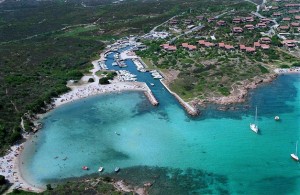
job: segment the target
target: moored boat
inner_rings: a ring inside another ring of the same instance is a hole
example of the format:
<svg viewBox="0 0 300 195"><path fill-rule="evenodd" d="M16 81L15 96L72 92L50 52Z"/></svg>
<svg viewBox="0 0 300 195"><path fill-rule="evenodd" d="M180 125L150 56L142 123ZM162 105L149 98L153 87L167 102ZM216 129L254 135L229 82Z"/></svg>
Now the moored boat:
<svg viewBox="0 0 300 195"><path fill-rule="evenodd" d="M115 169L115 172L119 172L120 170L119 166L118 168L117 166Z"/></svg>
<svg viewBox="0 0 300 195"><path fill-rule="evenodd" d="M296 149L295 153L292 153L291 156L295 161L299 161L299 158L297 154L297 150L298 140L296 143Z"/></svg>
<svg viewBox="0 0 300 195"><path fill-rule="evenodd" d="M256 133L258 132L257 118L257 108L256 106L256 110L254 123L250 123L250 129Z"/></svg>
<svg viewBox="0 0 300 195"><path fill-rule="evenodd" d="M275 116L274 119L275 120L277 121L280 120L279 116Z"/></svg>
<svg viewBox="0 0 300 195"><path fill-rule="evenodd" d="M99 167L98 172L102 172L104 169L104 167Z"/></svg>
<svg viewBox="0 0 300 195"><path fill-rule="evenodd" d="M90 169L86 166L83 166L82 169L84 170L88 170Z"/></svg>

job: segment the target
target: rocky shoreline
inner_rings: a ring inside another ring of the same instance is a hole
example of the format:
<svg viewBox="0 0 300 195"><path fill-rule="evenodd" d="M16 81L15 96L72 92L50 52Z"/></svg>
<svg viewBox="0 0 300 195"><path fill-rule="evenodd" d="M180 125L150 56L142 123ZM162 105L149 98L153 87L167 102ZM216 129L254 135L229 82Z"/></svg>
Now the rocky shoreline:
<svg viewBox="0 0 300 195"><path fill-rule="evenodd" d="M228 105L245 102L248 95L249 90L254 89L261 85L261 84L266 83L272 82L275 78L277 78L278 74L266 74L268 75L254 77L252 81L246 80L241 82L240 86L236 84L232 86L232 89L229 96L216 97L212 97L201 100L200 100L196 98L188 103L192 104L197 105L201 107L205 107L208 103L209 104Z"/></svg>

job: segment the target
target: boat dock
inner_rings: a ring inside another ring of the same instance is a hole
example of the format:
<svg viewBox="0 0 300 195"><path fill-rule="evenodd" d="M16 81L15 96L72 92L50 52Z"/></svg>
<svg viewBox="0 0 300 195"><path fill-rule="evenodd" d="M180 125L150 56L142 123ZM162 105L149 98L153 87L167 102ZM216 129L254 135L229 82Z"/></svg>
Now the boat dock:
<svg viewBox="0 0 300 195"><path fill-rule="evenodd" d="M170 90L162 80L160 80L161 82L168 91L176 98L186 111L189 114L193 116L196 116L200 114L199 110L196 108L192 106L186 102L180 97L175 93Z"/></svg>
<svg viewBox="0 0 300 195"><path fill-rule="evenodd" d="M146 90L144 93L145 95L153 106L157 106L159 103L153 94L151 90L146 84L147 83L144 83Z"/></svg>

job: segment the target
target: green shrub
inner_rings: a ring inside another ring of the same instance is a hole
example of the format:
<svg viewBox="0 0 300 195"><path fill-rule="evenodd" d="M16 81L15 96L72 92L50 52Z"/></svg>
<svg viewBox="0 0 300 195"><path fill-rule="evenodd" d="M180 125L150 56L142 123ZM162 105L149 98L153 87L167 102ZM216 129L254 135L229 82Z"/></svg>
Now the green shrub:
<svg viewBox="0 0 300 195"><path fill-rule="evenodd" d="M269 72L269 70L263 66L259 64L258 66L262 74L270 73Z"/></svg>
<svg viewBox="0 0 300 195"><path fill-rule="evenodd" d="M94 79L93 78L89 78L88 81L90 83L94 82Z"/></svg>
<svg viewBox="0 0 300 195"><path fill-rule="evenodd" d="M6 184L5 176L1 175L0 176L0 185Z"/></svg>
<svg viewBox="0 0 300 195"><path fill-rule="evenodd" d="M280 68L287 69L291 67L287 65L281 65Z"/></svg>
<svg viewBox="0 0 300 195"><path fill-rule="evenodd" d="M106 77L102 77L104 78L99 79L99 84L109 84L109 79Z"/></svg>
<svg viewBox="0 0 300 195"><path fill-rule="evenodd" d="M296 67L300 67L300 62L295 62L295 64L294 62L292 66Z"/></svg>

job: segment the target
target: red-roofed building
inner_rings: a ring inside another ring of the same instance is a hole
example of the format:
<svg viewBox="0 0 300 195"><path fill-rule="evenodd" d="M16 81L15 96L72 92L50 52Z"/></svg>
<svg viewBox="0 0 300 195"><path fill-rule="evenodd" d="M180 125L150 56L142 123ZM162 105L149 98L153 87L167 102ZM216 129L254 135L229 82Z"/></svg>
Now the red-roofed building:
<svg viewBox="0 0 300 195"><path fill-rule="evenodd" d="M177 47L175 46L171 46L171 44L167 50L170 51L176 51L177 49Z"/></svg>
<svg viewBox="0 0 300 195"><path fill-rule="evenodd" d="M262 23L264 23L268 24L272 21L268 18L263 18L259 21Z"/></svg>
<svg viewBox="0 0 300 195"><path fill-rule="evenodd" d="M258 42L254 42L254 47L257 48L255 47L260 47L262 45Z"/></svg>
<svg viewBox="0 0 300 195"><path fill-rule="evenodd" d="M173 25L178 24L178 20L172 19L174 20L170 20L169 23L169 24Z"/></svg>
<svg viewBox="0 0 300 195"><path fill-rule="evenodd" d="M198 48L196 46L192 45L188 45L188 50L191 51L196 50Z"/></svg>
<svg viewBox="0 0 300 195"><path fill-rule="evenodd" d="M239 23L243 20L240 18L235 18L231 21L234 23Z"/></svg>
<svg viewBox="0 0 300 195"><path fill-rule="evenodd" d="M285 7L300 7L300 4L285 4Z"/></svg>
<svg viewBox="0 0 300 195"><path fill-rule="evenodd" d="M267 24L265 23L257 23L256 27L257 26L259 28L266 28L267 26Z"/></svg>
<svg viewBox="0 0 300 195"><path fill-rule="evenodd" d="M285 40L281 42L283 43L282 44L287 47L290 48L296 47L296 45L297 41L295 40Z"/></svg>
<svg viewBox="0 0 300 195"><path fill-rule="evenodd" d="M230 45L225 45L225 49L228 50L233 50L234 48L234 46Z"/></svg>
<svg viewBox="0 0 300 195"><path fill-rule="evenodd" d="M269 45L265 44L261 44L261 48L264 50L267 50L271 47Z"/></svg>
<svg viewBox="0 0 300 195"><path fill-rule="evenodd" d="M208 18L207 20L209 23L215 21L215 18L211 17L213 18Z"/></svg>
<svg viewBox="0 0 300 195"><path fill-rule="evenodd" d="M204 46L207 47L211 47L215 45L215 44L209 42L205 42Z"/></svg>
<svg viewBox="0 0 300 195"><path fill-rule="evenodd" d="M300 20L300 15L296 15L295 18L296 20Z"/></svg>
<svg viewBox="0 0 300 195"><path fill-rule="evenodd" d="M300 23L296 22L292 22L291 25L293 27L299 27L300 25Z"/></svg>
<svg viewBox="0 0 300 195"><path fill-rule="evenodd" d="M254 20L254 18L252 17L246 17L245 20L247 22L253 22Z"/></svg>
<svg viewBox="0 0 300 195"><path fill-rule="evenodd" d="M286 21L290 21L292 19L288 17L286 17L281 20Z"/></svg>
<svg viewBox="0 0 300 195"><path fill-rule="evenodd" d="M186 19L185 18L184 23L188 25L193 23L194 22L190 19Z"/></svg>
<svg viewBox="0 0 300 195"><path fill-rule="evenodd" d="M164 44L160 45L160 46L167 51L174 51L178 49L176 48L178 47L167 44Z"/></svg>
<svg viewBox="0 0 300 195"><path fill-rule="evenodd" d="M298 13L300 12L300 10L290 10L287 12L291 14Z"/></svg>
<svg viewBox="0 0 300 195"><path fill-rule="evenodd" d="M246 28L248 30L253 30L254 29L254 25L250 24L248 24L243 27Z"/></svg>
<svg viewBox="0 0 300 195"><path fill-rule="evenodd" d="M245 48L246 52L252 53L256 51L257 50L253 47L247 47Z"/></svg>
<svg viewBox="0 0 300 195"><path fill-rule="evenodd" d="M246 49L245 45L241 44L239 46L241 51L242 50L246 50Z"/></svg>
<svg viewBox="0 0 300 195"><path fill-rule="evenodd" d="M189 50L190 51L195 50L197 47L193 45L189 45L188 43L182 43L182 47L184 47L184 48Z"/></svg>
<svg viewBox="0 0 300 195"><path fill-rule="evenodd" d="M272 15L276 17L281 16L281 13L279 12L274 12Z"/></svg>
<svg viewBox="0 0 300 195"><path fill-rule="evenodd" d="M187 43L182 43L182 47L187 48L189 44Z"/></svg>
<svg viewBox="0 0 300 195"><path fill-rule="evenodd" d="M167 50L168 49L170 45L168 44L161 44L163 45L159 45L164 49Z"/></svg>
<svg viewBox="0 0 300 195"><path fill-rule="evenodd" d="M271 43L271 39L268 37L263 37L260 39L260 43Z"/></svg>
<svg viewBox="0 0 300 195"><path fill-rule="evenodd" d="M288 31L290 27L288 26L279 26L279 30L284 31Z"/></svg>
<svg viewBox="0 0 300 195"><path fill-rule="evenodd" d="M242 33L243 31L244 30L240 27L233 27L232 32L235 33Z"/></svg>
<svg viewBox="0 0 300 195"><path fill-rule="evenodd" d="M217 22L217 25L220 26L225 26L226 22L222 20L221 20Z"/></svg>
<svg viewBox="0 0 300 195"><path fill-rule="evenodd" d="M203 16L199 15L201 16L197 16L195 17L199 20L203 20L204 18L204 16Z"/></svg>
<svg viewBox="0 0 300 195"><path fill-rule="evenodd" d="M201 45L205 45L206 40L205 42L205 40L200 40L197 42Z"/></svg>
<svg viewBox="0 0 300 195"><path fill-rule="evenodd" d="M224 48L225 47L225 43L223 42L219 43L218 42L219 48Z"/></svg>

